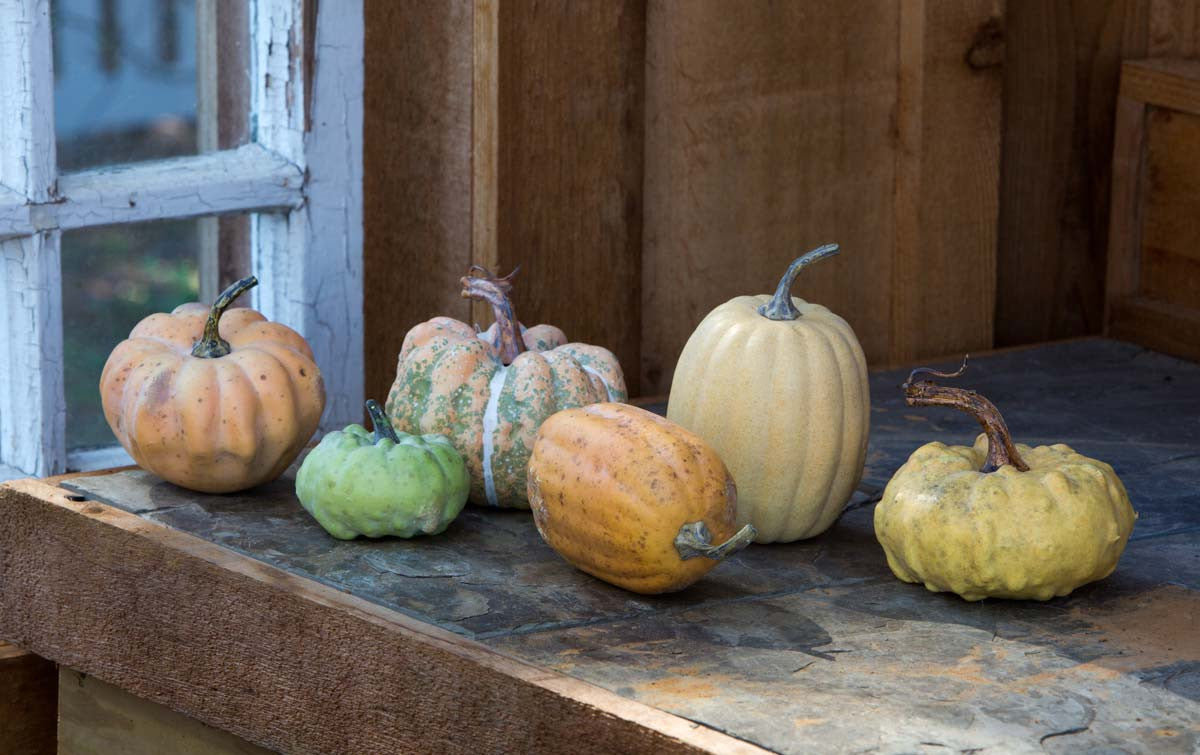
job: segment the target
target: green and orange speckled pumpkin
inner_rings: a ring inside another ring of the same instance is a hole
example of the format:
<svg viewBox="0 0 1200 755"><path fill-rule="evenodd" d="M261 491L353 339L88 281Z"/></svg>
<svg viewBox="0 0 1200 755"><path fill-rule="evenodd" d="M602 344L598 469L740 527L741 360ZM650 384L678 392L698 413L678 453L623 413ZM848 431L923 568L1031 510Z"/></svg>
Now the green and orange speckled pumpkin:
<svg viewBox="0 0 1200 755"><path fill-rule="evenodd" d="M568 342L561 330L548 324L525 328L516 319L509 297L512 275L495 279L484 268L472 267L470 274L461 279L464 297L488 301L495 312L496 324L483 333L458 320L438 316L411 329L404 340L386 409L397 431L447 435L467 462L471 477L471 502L509 508L527 508L526 469L537 431L544 420L560 410L609 401L623 402L627 397L623 374L615 355L601 347Z"/></svg>

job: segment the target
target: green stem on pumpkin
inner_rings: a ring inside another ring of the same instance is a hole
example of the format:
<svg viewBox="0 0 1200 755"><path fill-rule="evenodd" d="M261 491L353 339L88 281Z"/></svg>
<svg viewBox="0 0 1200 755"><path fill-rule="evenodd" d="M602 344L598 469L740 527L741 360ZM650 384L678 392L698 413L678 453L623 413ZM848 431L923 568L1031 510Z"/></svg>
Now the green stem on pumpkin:
<svg viewBox="0 0 1200 755"><path fill-rule="evenodd" d="M1011 465L1021 472L1029 471L1029 467L1020 456L1005 422L995 405L986 398L974 391L937 385L929 380L913 381L917 375L926 374L946 378L954 378L963 374L968 363L965 356L962 366L954 373L939 372L928 368L918 368L912 371L903 386L907 404L911 406L945 406L969 413L979 422L988 440L988 452L980 472L991 473L1006 465Z"/></svg>
<svg viewBox="0 0 1200 755"><path fill-rule="evenodd" d="M191 352L192 356L202 358L218 358L228 355L232 350L230 344L219 336L219 321L225 310L242 294L258 284L257 277L249 276L233 283L219 294L208 316L202 336L199 340L195 342Z"/></svg>
<svg viewBox="0 0 1200 755"><path fill-rule="evenodd" d="M757 532L753 525L747 524L721 545L713 545L711 532L703 521L684 523L673 542L682 561L698 557L720 560L731 554L744 548L756 538Z"/></svg>
<svg viewBox="0 0 1200 755"><path fill-rule="evenodd" d="M377 443L384 439L390 440L394 443L399 443L399 439L394 428L382 407L373 399L368 399L365 404L373 426L374 432L374 443Z"/></svg>
<svg viewBox="0 0 1200 755"><path fill-rule="evenodd" d="M495 278L489 271L479 266L472 266L470 272L482 272L485 276L479 277L468 274L460 279L463 286L461 294L464 298L486 301L491 305L497 325L497 336L493 345L502 364L508 366L525 350L523 338L520 332L520 327L508 295L512 287L512 279L519 268L515 269L508 275L502 278Z"/></svg>
<svg viewBox="0 0 1200 755"><path fill-rule="evenodd" d="M791 263L780 281L774 294L769 302L760 306L758 310L759 314L773 320L796 320L802 315L792 302L790 290L799 272L813 262L838 253L840 248L838 244L827 244L808 252Z"/></svg>

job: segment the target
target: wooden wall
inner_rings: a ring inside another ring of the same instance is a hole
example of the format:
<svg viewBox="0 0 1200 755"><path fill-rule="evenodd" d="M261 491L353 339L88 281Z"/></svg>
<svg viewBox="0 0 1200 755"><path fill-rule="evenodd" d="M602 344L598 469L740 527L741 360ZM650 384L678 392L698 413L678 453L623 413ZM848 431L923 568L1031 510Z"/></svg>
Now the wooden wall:
<svg viewBox="0 0 1200 755"><path fill-rule="evenodd" d="M440 313L486 322L486 313L458 299L458 279L472 262L507 270L521 263L515 303L522 321L560 324L571 336L616 350L635 394L665 393L678 352L697 322L710 308L739 293L769 293L788 261L821 242L838 241L843 253L806 271L794 292L828 305L852 322L872 364L908 362L935 355L1098 332L1101 327L1113 109L1119 60L1134 55L1200 53L1200 0L937 0L802 2L695 0L368 0L365 223L367 395L385 396L404 331L417 322Z"/></svg>
<svg viewBox="0 0 1200 755"><path fill-rule="evenodd" d="M1004 120L995 340L998 347L1096 333L1102 330L1115 106L1121 60L1154 56L1200 56L1200 1L1191 0L1008 0L1004 89Z"/></svg>

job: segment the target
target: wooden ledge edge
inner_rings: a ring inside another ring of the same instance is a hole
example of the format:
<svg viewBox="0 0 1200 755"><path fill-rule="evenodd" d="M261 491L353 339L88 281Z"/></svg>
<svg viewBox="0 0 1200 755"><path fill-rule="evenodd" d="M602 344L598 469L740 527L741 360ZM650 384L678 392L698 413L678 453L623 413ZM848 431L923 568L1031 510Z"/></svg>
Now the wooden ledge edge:
<svg viewBox="0 0 1200 755"><path fill-rule="evenodd" d="M688 750L751 754L768 752L760 747L660 709L622 697L603 687L512 658L467 638L232 551L211 542L93 500L71 501L71 492L56 486L50 480L22 479L0 484L0 506L49 507L49 511L69 512L93 525L107 526L145 539L174 555L191 558L368 623L431 649L436 649L481 668L537 688L614 719L629 722L647 730L647 744L673 742ZM2 595L8 591L8 572L12 565L4 561L4 548L0 547L0 623L4 636L42 656L96 675L101 680L120 685L121 680L108 678L102 666L91 670L86 659L43 641L35 627L14 627ZM223 720L209 720L203 713L168 697L156 701L270 747L278 744ZM132 668L129 673L152 676L153 670ZM4 518L11 520L15 512L8 511Z"/></svg>

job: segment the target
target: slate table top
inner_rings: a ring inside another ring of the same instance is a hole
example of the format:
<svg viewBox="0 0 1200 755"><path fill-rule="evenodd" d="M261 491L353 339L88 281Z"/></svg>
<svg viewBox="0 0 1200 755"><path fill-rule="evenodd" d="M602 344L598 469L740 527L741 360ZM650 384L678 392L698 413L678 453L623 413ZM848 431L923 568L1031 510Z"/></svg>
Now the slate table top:
<svg viewBox="0 0 1200 755"><path fill-rule="evenodd" d="M206 496L177 488L138 470L63 482L70 489L468 637L514 657L573 676L778 752L1026 752L1195 752L1200 750L1200 458L1200 366L1110 339L1089 339L997 353L976 359L958 384L976 389L998 404L1017 440L1032 445L1062 442L1115 466L1140 516L1115 574L1051 602L967 601L900 582L890 572L872 530L873 505L890 476L916 447L931 440L970 444L979 430L971 418L950 410L907 408L899 388L908 370L871 373L871 440L863 484L834 528L818 537L794 544L750 546L681 594L647 598L616 589L571 568L541 541L528 513L469 507L443 536L424 539L341 542L328 537L299 505L289 476L246 495Z"/></svg>

